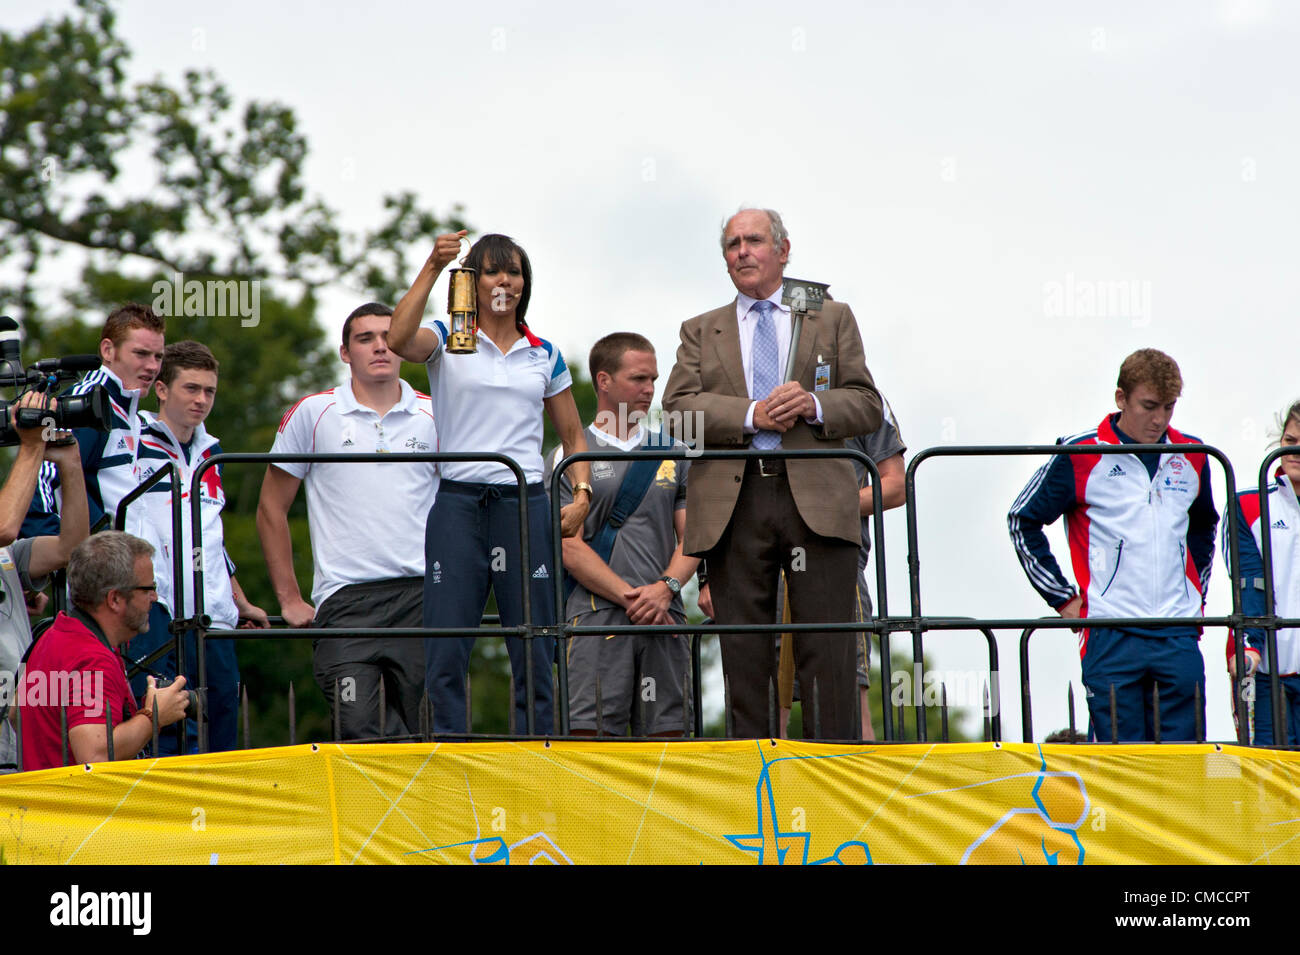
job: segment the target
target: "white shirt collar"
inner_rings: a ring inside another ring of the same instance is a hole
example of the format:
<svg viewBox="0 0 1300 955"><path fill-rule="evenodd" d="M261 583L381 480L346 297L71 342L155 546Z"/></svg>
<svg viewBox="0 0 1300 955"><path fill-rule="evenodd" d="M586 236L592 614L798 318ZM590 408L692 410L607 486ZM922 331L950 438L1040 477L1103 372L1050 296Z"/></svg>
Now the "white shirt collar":
<svg viewBox="0 0 1300 955"><path fill-rule="evenodd" d="M759 300L751 297L742 292L737 293L737 319L744 322L750 314L753 306ZM779 286L766 300L772 302L775 307L774 314L777 310L788 315L790 311L788 306L782 304L782 287ZM754 314L753 320L757 321L757 314Z"/></svg>
<svg viewBox="0 0 1300 955"><path fill-rule="evenodd" d="M364 412L372 415L377 414L375 410L361 404L357 399L353 390L351 377L345 382L335 388L335 395L340 407L340 413ZM412 413L416 411L416 394L413 388L404 380L399 378L400 394L397 403L390 409L388 413L396 412Z"/></svg>
<svg viewBox="0 0 1300 955"><path fill-rule="evenodd" d="M478 341L487 345L499 355L506 356L512 354L518 350L536 347L528 338L526 334L521 333L521 337L507 350L503 353L497 345L482 329L477 329L477 336Z"/></svg>
<svg viewBox="0 0 1300 955"><path fill-rule="evenodd" d="M143 398L147 389L138 386L133 389L126 388L122 379L105 364L101 364L100 371L110 380L115 383L119 392L126 398Z"/></svg>

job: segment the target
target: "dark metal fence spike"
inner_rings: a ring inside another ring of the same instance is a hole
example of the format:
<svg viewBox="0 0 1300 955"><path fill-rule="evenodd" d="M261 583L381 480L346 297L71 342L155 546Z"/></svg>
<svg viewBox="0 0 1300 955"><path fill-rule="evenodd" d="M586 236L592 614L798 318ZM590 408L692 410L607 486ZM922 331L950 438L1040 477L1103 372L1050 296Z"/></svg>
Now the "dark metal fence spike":
<svg viewBox="0 0 1300 955"><path fill-rule="evenodd" d="M777 702L777 693L774 678L769 675L768 698L768 723L769 737L774 739L782 735L778 724L779 718Z"/></svg>
<svg viewBox="0 0 1300 955"><path fill-rule="evenodd" d="M23 748L22 739L23 735L22 728L22 708L17 699L15 699L14 704L15 728L15 750L17 769L18 772L24 772Z"/></svg>
<svg viewBox="0 0 1300 955"><path fill-rule="evenodd" d="M854 687L852 711L854 722L854 727L851 739L859 741L863 741L862 724L862 704L863 688L858 685L855 677L854 683ZM870 666L870 661L868 657L867 663L868 671Z"/></svg>
<svg viewBox="0 0 1300 955"><path fill-rule="evenodd" d="M1076 728L1075 705L1073 686L1072 680L1067 687L1068 726L1071 744L1076 741Z"/></svg>
<svg viewBox="0 0 1300 955"><path fill-rule="evenodd" d="M946 683L940 683L940 689L941 707L940 711L941 723L941 740L946 743L949 742L949 714L946 687Z"/></svg>
<svg viewBox="0 0 1300 955"><path fill-rule="evenodd" d="M983 704L984 742L994 742L991 696L988 681L982 679Z"/></svg>
<svg viewBox="0 0 1300 955"><path fill-rule="evenodd" d="M1195 741L1198 743L1204 742L1204 731L1202 707L1202 689L1201 684L1197 682L1194 689L1194 695Z"/></svg>
<svg viewBox="0 0 1300 955"><path fill-rule="evenodd" d="M1031 681L1029 671L1028 641L1034 630L1027 628L1022 634L1020 644L1021 670L1020 676L1021 686L1022 742L1031 743L1034 739L1034 735L1032 723L1032 702Z"/></svg>
<svg viewBox="0 0 1300 955"><path fill-rule="evenodd" d="M1158 745L1161 741L1160 709L1159 690L1158 683L1154 683L1152 687L1152 719L1154 742Z"/></svg>
<svg viewBox="0 0 1300 955"><path fill-rule="evenodd" d="M1109 711L1111 727L1111 743L1115 745L1118 741L1117 712L1117 695L1115 686L1112 682L1109 686Z"/></svg>
<svg viewBox="0 0 1300 955"><path fill-rule="evenodd" d="M526 705L525 722L528 737L532 737L537 734L536 719L536 690L534 681L535 677L534 644L533 635L531 627L524 638L525 660L525 701Z"/></svg>
<svg viewBox="0 0 1300 955"><path fill-rule="evenodd" d="M203 701L204 693L196 693L194 697L195 705L194 719L196 724L197 744L199 752L206 752L205 738ZM182 742L179 750L183 755L188 749L188 739L182 735ZM181 720L179 725L185 726L186 720Z"/></svg>
<svg viewBox="0 0 1300 955"><path fill-rule="evenodd" d="M243 732L244 746L245 750L251 748L251 723L247 685L241 685L241 701Z"/></svg>
<svg viewBox="0 0 1300 955"><path fill-rule="evenodd" d="M288 710L289 732L289 746L296 745L296 702L294 684L290 680L288 691Z"/></svg>
<svg viewBox="0 0 1300 955"><path fill-rule="evenodd" d="M561 733L563 727L568 725L568 698L566 693L563 699L564 713L565 719L560 721L561 700L558 667L552 667L552 695L553 719L552 732L558 737ZM561 647L557 643L557 654L561 651Z"/></svg>
<svg viewBox="0 0 1300 955"><path fill-rule="evenodd" d="M996 741L1002 742L1001 697L1001 673L994 667L990 672L986 690L988 699L987 707L988 715ZM996 643L994 639L991 645L996 650Z"/></svg>
<svg viewBox="0 0 1300 955"><path fill-rule="evenodd" d="M473 716L472 707L472 682L470 674L467 671L465 679L465 715L466 733L473 733L472 720ZM514 687L512 682L509 695L510 705L514 707Z"/></svg>
<svg viewBox="0 0 1300 955"><path fill-rule="evenodd" d="M513 684L511 688L510 698L508 702L507 711L508 735L514 738L517 734L517 712L513 698Z"/></svg>
<svg viewBox="0 0 1300 955"><path fill-rule="evenodd" d="M1283 720L1274 720L1275 732L1274 730L1275 745L1286 748L1293 741L1289 738L1288 723L1289 708L1285 691L1283 691L1281 699ZM1270 677L1267 705L1271 708L1273 704L1272 685L1272 677Z"/></svg>
<svg viewBox="0 0 1300 955"><path fill-rule="evenodd" d="M695 634L692 639L690 656L691 688L691 697L694 720L694 736L701 739L704 735L704 717L701 658L703 638L703 634Z"/></svg>
<svg viewBox="0 0 1300 955"><path fill-rule="evenodd" d="M734 738L734 718L731 705L731 697L730 680L729 675L724 675L724 736L728 739Z"/></svg>
<svg viewBox="0 0 1300 955"><path fill-rule="evenodd" d="M814 677L812 691L813 733L813 740L822 740L821 712L818 677ZM807 738L807 733L805 728L804 736Z"/></svg>
<svg viewBox="0 0 1300 955"><path fill-rule="evenodd" d="M332 723L333 738L335 742L341 741L341 710L340 681L336 675L333 682L333 690Z"/></svg>
<svg viewBox="0 0 1300 955"><path fill-rule="evenodd" d="M203 701L206 697L206 686L203 691L196 695L196 721L197 753L208 753L208 724L204 717L204 710ZM183 745L181 749L182 754L187 751L187 745ZM182 721L180 725L184 726L186 722Z"/></svg>
<svg viewBox="0 0 1300 955"><path fill-rule="evenodd" d="M106 742L107 752L107 758L110 762L115 760L115 751L112 714L111 708L106 706L105 711Z"/></svg>
<svg viewBox="0 0 1300 955"><path fill-rule="evenodd" d="M689 663L683 672L681 689L682 697L683 728L682 733L684 738L690 738L692 734L693 718L693 699L690 689L690 669Z"/></svg>
<svg viewBox="0 0 1300 955"><path fill-rule="evenodd" d="M382 739L386 734L386 692L384 679L381 676L378 682L378 715L379 735Z"/></svg>
<svg viewBox="0 0 1300 955"><path fill-rule="evenodd" d="M898 706L898 711L895 730L895 739L901 741L905 739L905 723L906 709L904 700L900 699Z"/></svg>

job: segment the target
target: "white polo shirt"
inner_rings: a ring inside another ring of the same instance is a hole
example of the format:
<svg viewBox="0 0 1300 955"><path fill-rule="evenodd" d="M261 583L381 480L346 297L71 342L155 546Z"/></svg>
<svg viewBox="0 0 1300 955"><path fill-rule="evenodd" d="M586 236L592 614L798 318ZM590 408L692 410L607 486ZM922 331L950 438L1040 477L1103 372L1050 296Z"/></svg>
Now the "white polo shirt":
<svg viewBox="0 0 1300 955"><path fill-rule="evenodd" d="M316 606L345 585L402 577L424 576L424 534L427 517L435 499L439 481L436 463L284 463L274 465L306 483L310 532L315 567L312 598ZM438 437L430 397L416 392L402 380L400 401L382 417L356 401L350 382L301 399L283 416L272 449L272 453L365 452L407 453L438 450Z"/></svg>
<svg viewBox="0 0 1300 955"><path fill-rule="evenodd" d="M449 354L443 348L448 332L443 320L426 320L422 326L434 330L438 342L427 363L433 407L440 423L441 451L494 452L513 458L524 471L529 485L542 482L543 401L572 386L572 377L558 348L529 331L504 354L480 329L477 336L478 350L473 354ZM488 484L517 483L513 472L506 466L490 462L443 462L441 476L457 481Z"/></svg>

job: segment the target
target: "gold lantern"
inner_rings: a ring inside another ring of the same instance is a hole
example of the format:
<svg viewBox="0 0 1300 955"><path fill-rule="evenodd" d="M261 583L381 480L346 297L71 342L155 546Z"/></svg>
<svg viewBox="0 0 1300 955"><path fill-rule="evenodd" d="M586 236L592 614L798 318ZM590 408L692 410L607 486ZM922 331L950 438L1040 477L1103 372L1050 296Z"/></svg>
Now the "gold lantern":
<svg viewBox="0 0 1300 955"><path fill-rule="evenodd" d="M448 297L449 333L446 349L451 354L474 354L477 349L477 273L474 269L462 267L450 270L450 283Z"/></svg>

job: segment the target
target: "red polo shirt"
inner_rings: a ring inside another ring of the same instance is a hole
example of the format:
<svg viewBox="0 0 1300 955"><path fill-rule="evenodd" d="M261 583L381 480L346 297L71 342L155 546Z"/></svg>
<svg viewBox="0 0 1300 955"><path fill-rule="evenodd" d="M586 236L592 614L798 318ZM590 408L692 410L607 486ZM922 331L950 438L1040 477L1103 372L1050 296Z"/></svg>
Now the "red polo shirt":
<svg viewBox="0 0 1300 955"><path fill-rule="evenodd" d="M64 765L60 725L60 706L66 707L68 729L85 724L105 726L105 711L113 713L113 725L117 726L136 712L136 704L128 684L122 659L79 620L61 612L51 627L36 642L18 687L22 721L23 767L27 771ZM73 760L69 746L68 761Z"/></svg>

